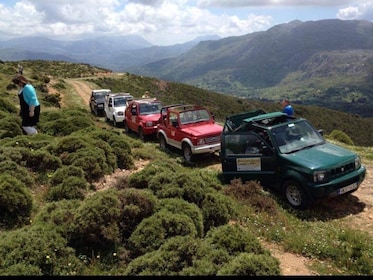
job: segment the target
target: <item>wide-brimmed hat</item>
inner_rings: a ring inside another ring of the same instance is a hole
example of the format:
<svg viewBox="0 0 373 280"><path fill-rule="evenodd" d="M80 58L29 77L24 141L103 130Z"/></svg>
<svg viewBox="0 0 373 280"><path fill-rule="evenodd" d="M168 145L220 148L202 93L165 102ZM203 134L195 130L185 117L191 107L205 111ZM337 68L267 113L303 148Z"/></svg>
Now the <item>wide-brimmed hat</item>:
<svg viewBox="0 0 373 280"><path fill-rule="evenodd" d="M24 76L20 74L17 74L13 77L12 82L16 84L20 82L24 84L28 84L29 82Z"/></svg>

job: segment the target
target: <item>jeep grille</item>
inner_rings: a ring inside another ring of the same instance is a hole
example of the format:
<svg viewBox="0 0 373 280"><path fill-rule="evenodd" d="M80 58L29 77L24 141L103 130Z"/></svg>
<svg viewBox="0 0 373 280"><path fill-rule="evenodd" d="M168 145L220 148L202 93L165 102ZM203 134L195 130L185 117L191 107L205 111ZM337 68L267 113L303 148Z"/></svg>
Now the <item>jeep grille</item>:
<svg viewBox="0 0 373 280"><path fill-rule="evenodd" d="M350 163L345 164L337 167L330 170L330 176L328 176L332 178L334 177L338 177L344 174L349 173L355 170L355 164L354 162L350 162Z"/></svg>
<svg viewBox="0 0 373 280"><path fill-rule="evenodd" d="M208 144L219 142L220 142L220 135L217 136L209 137L205 139L205 143Z"/></svg>

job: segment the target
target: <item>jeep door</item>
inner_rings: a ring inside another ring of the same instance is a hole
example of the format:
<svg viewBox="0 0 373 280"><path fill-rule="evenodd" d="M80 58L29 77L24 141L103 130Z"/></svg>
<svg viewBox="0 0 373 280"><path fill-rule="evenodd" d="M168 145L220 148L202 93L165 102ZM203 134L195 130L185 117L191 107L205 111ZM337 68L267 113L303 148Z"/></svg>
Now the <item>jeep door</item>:
<svg viewBox="0 0 373 280"><path fill-rule="evenodd" d="M276 157L270 140L264 138L258 134L251 132L241 132L239 133L222 133L221 151L220 155L222 164L222 169L224 177L230 180L234 178L241 178L243 181L252 180L260 181L263 186L271 186L275 184L276 178L276 172L277 168L276 163Z"/></svg>

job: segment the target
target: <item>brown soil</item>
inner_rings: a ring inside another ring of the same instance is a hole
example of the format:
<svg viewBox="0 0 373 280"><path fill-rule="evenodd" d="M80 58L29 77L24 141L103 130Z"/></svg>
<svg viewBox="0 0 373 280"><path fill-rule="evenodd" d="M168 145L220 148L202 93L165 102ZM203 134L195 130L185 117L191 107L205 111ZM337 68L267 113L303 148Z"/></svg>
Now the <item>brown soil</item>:
<svg viewBox="0 0 373 280"><path fill-rule="evenodd" d="M357 191L344 197L338 197L327 200L321 201L319 206L327 205L328 207L333 209L334 219L339 219L344 222L350 227L364 231L373 236L373 186L373 164L370 163L366 165L367 169L367 177ZM285 276L307 276L318 275L310 267L312 260L296 254L286 252L283 247L275 244L263 242L264 246L271 250L272 255L280 261L281 274ZM133 172L141 170L147 163L146 161L140 161L136 163L136 167L134 171L124 170L118 170L111 175L105 177L96 184L96 188L100 190L107 188L119 177L125 176ZM74 79L70 79L66 81L69 82L85 103L88 107L91 89L84 81ZM220 168L220 165L214 165L213 168Z"/></svg>

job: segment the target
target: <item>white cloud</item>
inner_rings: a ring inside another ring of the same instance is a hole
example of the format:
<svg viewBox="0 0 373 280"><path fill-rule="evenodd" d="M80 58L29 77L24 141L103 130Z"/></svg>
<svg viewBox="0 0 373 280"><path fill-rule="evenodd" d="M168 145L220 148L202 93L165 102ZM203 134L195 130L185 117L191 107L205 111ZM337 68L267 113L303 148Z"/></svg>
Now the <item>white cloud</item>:
<svg viewBox="0 0 373 280"><path fill-rule="evenodd" d="M359 19L373 20L373 1L366 1L362 0L364 1L359 1L358 4L353 5L339 10L337 17L344 20Z"/></svg>
<svg viewBox="0 0 373 280"><path fill-rule="evenodd" d="M157 45L168 45L188 41L202 35L218 35L222 37L235 36L268 29L274 24L301 18L293 18L290 13L296 8L300 10L300 15L307 13L309 5L313 7L312 13L308 13L308 21L317 8L330 11L334 11L329 18L353 19L358 18L371 20L373 0L350 1L338 0L198 0L191 1L183 0L26 0L3 0L0 4L0 36L44 35L53 38L74 39L88 36L104 34L129 35L138 35Z"/></svg>

